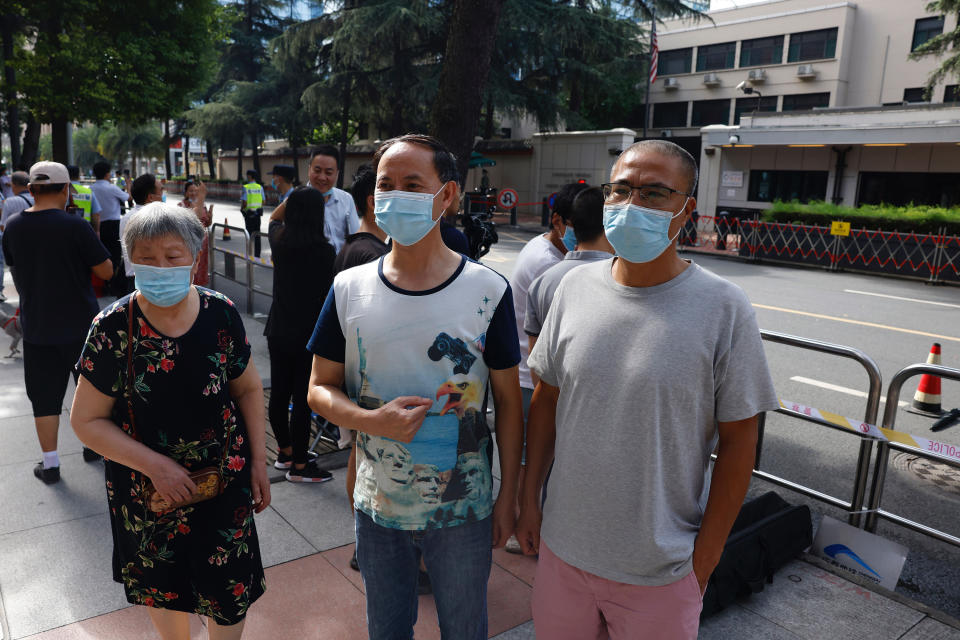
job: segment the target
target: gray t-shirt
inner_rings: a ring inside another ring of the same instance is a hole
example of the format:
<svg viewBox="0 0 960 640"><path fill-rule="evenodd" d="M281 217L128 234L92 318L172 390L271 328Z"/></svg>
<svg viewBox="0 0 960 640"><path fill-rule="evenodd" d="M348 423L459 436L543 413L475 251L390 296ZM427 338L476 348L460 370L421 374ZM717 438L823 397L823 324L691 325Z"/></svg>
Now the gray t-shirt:
<svg viewBox="0 0 960 640"><path fill-rule="evenodd" d="M778 407L753 309L741 289L693 263L668 283L650 287L626 287L613 281L610 260L577 268L563 279L528 363L544 382L561 389L557 408L555 461L543 514L542 539L556 555L569 564L600 577L629 584L656 586L678 581L692 570L692 552L709 493L710 455L717 443L717 423L741 420Z"/></svg>
<svg viewBox="0 0 960 640"><path fill-rule="evenodd" d="M612 258L612 254L604 251L593 250L569 251L560 262L550 267L533 281L528 288L526 309L523 327L526 334L534 337L539 335L558 286L565 275L573 269L588 263Z"/></svg>

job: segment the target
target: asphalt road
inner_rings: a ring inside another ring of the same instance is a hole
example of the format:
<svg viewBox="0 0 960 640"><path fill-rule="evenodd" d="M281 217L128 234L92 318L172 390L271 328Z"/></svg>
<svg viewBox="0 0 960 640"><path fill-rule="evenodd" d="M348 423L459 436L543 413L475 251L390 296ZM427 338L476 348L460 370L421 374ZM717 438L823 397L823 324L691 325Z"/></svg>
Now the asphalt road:
<svg viewBox="0 0 960 640"><path fill-rule="evenodd" d="M933 342L942 344L944 365L960 368L960 287L929 287L920 282L764 264L749 264L739 260L687 253L688 257L743 288L754 305L760 328L858 348L877 361L885 386L902 367L925 360ZM845 500L851 497L859 443L858 437L778 414L770 414L767 421L760 469ZM769 365L780 398L852 418L863 419L868 378L860 366L849 360L768 342L765 347ZM960 537L960 470L932 468L916 471L918 461L891 455L882 507ZM897 591L960 618L960 549L882 521L878 533L908 547L909 554ZM520 229L500 229L500 241L482 261L509 278L520 250L533 233ZM929 432L930 420L899 409L896 429L960 446L960 426L935 435ZM808 504L818 517L823 514L845 520L843 511L758 479L754 481L751 494L775 489L792 502ZM214 221L243 226L237 206L217 203L214 212ZM217 276L216 287L245 307L246 287ZM944 409L960 406L960 383L943 380ZM255 290L267 292L271 289L271 270L258 266L254 268ZM267 314L270 296L254 293L253 313ZM920 378L913 378L902 388L901 401L909 404ZM234 231L234 240L218 245L242 253L242 243ZM215 264L221 274L225 266L223 254L217 254ZM238 278L246 282L244 268L238 268Z"/></svg>

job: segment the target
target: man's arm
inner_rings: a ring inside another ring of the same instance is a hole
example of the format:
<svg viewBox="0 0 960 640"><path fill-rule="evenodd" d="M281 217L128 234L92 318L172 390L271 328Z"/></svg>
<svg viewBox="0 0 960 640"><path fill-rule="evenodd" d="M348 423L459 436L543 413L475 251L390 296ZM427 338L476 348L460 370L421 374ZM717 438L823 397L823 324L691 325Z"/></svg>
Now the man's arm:
<svg viewBox="0 0 960 640"><path fill-rule="evenodd" d="M91 268L94 275L103 280L110 280L113 276L113 265L111 260L107 259L101 263L96 265Z"/></svg>
<svg viewBox="0 0 960 640"><path fill-rule="evenodd" d="M350 400L341 388L344 381L344 364L315 355L308 390L308 404L317 413L334 424L376 436L386 437L406 443L411 441L422 424L428 410L435 401L429 398L410 396L399 397L376 409L363 409Z"/></svg>
<svg viewBox="0 0 960 640"><path fill-rule="evenodd" d="M693 568L702 593L706 590L708 580L719 561L727 538L741 507L748 488L755 459L758 428L758 416L742 420L718 423L719 441L708 500L693 552Z"/></svg>
<svg viewBox="0 0 960 640"><path fill-rule="evenodd" d="M542 519L541 506L541 491L554 456L556 429L556 410L559 397L559 389L540 380L533 393L527 421L526 465L524 483L520 491L520 514L517 524L517 538L525 554L533 555L539 552L540 538L540 528Z"/></svg>
<svg viewBox="0 0 960 640"><path fill-rule="evenodd" d="M503 547L514 532L516 524L515 509L517 497L523 435L522 397L519 385L518 365L507 369L490 369L489 373L493 390L495 413L495 429L501 472L501 487L494 507L493 530L493 548Z"/></svg>
<svg viewBox="0 0 960 640"><path fill-rule="evenodd" d="M533 350L539 336L536 336L527 334L528 344L529 349L528 353L532 353ZM531 368L530 372L530 376L535 390L540 381L539 377Z"/></svg>
<svg viewBox="0 0 960 640"><path fill-rule="evenodd" d="M270 217L270 221L276 220L280 221L284 221L285 209L286 199L275 208Z"/></svg>

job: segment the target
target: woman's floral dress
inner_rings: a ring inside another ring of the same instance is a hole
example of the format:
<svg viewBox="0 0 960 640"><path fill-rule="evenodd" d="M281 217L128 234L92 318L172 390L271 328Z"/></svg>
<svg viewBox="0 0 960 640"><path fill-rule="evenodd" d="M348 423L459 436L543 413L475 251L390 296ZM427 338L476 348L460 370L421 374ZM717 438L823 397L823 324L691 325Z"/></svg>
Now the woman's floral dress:
<svg viewBox="0 0 960 640"><path fill-rule="evenodd" d="M137 439L192 471L220 464L224 444L230 440L223 471L225 490L220 496L158 516L146 508L144 498L145 476L116 462L105 461L105 475L114 544L113 579L123 584L129 603L203 614L226 626L243 620L248 608L266 589L252 507L249 442L243 418L228 393L228 382L242 374L252 354L241 319L232 302L221 294L198 287L201 308L193 326L179 338L167 338L153 328L134 303L133 342L135 388L133 402ZM133 434L124 393L127 379L128 296L115 302L95 317L78 365L81 374L101 392L116 398L112 418L127 434Z"/></svg>

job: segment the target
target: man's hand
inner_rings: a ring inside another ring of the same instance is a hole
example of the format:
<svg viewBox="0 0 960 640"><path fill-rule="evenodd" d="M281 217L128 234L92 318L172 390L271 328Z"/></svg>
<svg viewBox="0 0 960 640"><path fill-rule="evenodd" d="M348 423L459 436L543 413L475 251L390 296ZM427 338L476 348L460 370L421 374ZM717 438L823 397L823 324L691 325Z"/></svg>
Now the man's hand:
<svg viewBox="0 0 960 640"><path fill-rule="evenodd" d="M719 557L714 558L701 550L695 545L693 556L693 570L698 582L701 596L705 593L709 579L717 565L719 561Z"/></svg>
<svg viewBox="0 0 960 640"><path fill-rule="evenodd" d="M502 548L514 532L516 523L514 507L515 497L501 493L496 500L493 511L492 525L493 529L492 536L492 548Z"/></svg>
<svg viewBox="0 0 960 640"><path fill-rule="evenodd" d="M405 396L396 398L378 409L371 411L368 432L374 435L390 438L401 442L408 443L413 439L421 426L429 409L435 402L429 398L414 396Z"/></svg>
<svg viewBox="0 0 960 640"><path fill-rule="evenodd" d="M539 553L541 525L542 523L542 513L539 507L525 507L521 506L520 514L516 524L516 536L522 550L525 555L535 555Z"/></svg>
<svg viewBox="0 0 960 640"><path fill-rule="evenodd" d="M172 503L189 498L197 489L196 485L189 476L188 471L169 457L158 455L153 467L147 474L161 498L168 503Z"/></svg>
<svg viewBox="0 0 960 640"><path fill-rule="evenodd" d="M251 477L252 491L254 503L254 512L259 514L267 508L271 501L270 481L267 475L265 464L254 464L251 469Z"/></svg>

